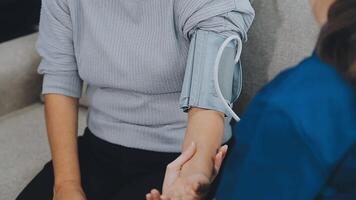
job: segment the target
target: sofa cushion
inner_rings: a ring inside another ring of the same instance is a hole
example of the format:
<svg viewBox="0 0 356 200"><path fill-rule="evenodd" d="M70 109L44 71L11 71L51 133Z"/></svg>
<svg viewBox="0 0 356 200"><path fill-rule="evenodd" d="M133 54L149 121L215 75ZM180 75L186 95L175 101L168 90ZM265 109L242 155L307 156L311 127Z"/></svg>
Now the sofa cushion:
<svg viewBox="0 0 356 200"><path fill-rule="evenodd" d="M319 30L319 28L314 19L309 5L308 0L299 1L293 0L253 0L253 6L256 11L256 15L255 20L249 32L247 44L244 46L242 58L244 83L241 97L237 105L240 112L261 87L277 75L281 71L296 64L302 59L311 54L315 45Z"/></svg>
<svg viewBox="0 0 356 200"><path fill-rule="evenodd" d="M16 110L27 106L39 101L38 95L40 91L41 76L36 73L36 67L39 63L40 59L35 49L35 40L37 36L35 33L27 36L23 37L0 44L0 116L1 116Z"/></svg>
<svg viewBox="0 0 356 200"><path fill-rule="evenodd" d="M0 199L14 199L17 195L37 173L50 158L50 150L47 140L44 115L44 106L40 103L36 103L20 110L5 115L0 118L0 156L1 160L0 165ZM86 124L85 120L87 111L86 108L80 107L79 112L78 133L82 135Z"/></svg>

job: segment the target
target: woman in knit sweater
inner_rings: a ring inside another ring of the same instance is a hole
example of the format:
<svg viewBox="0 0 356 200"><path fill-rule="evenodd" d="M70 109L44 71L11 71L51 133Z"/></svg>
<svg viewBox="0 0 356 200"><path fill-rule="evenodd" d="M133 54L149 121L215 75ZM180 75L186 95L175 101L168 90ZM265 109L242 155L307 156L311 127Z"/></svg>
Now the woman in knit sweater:
<svg viewBox="0 0 356 200"><path fill-rule="evenodd" d="M197 192L196 185L211 184L214 173L214 159L219 148L231 138L230 115L221 107L219 100L210 92L214 89L201 90L202 79L195 79L189 98L181 97L188 52L199 49L200 55L194 58L194 68L212 69L206 59L212 59L200 49L216 49L228 35L238 34L244 40L254 17L254 12L248 0L154 0L150 1L136 0L43 0L42 5L39 36L37 44L38 51L43 58L37 72L44 75L42 93L45 98L45 113L48 136L52 155L52 159L20 194L17 199L52 199L54 194L54 199L144 199L147 192L152 188L161 188L167 165L175 159L183 149L187 149L193 142L197 148L195 154L183 167L179 177L170 187L169 191L177 191L178 196L185 195L187 190ZM89 102L89 109L86 128L83 136L77 137L78 100L81 96L83 81L88 83L87 95ZM216 45L204 46L205 42L191 44L191 39L198 30L208 33L203 37L213 37ZM205 92L211 101L202 101Z"/></svg>

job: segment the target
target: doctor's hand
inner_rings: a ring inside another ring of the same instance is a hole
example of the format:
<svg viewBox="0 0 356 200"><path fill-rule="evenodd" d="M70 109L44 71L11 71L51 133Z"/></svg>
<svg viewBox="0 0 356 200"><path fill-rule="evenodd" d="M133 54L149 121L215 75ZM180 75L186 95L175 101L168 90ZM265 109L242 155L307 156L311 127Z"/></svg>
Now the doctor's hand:
<svg viewBox="0 0 356 200"><path fill-rule="evenodd" d="M167 166L163 187L162 194L156 189L151 190L151 192L146 195L146 200L172 200L181 199L190 200L201 199L208 191L209 186L211 182L215 179L219 171L227 152L227 145L222 146L219 150L214 159L214 167L212 176L210 178L206 176L202 173L195 173L188 176L183 176L181 172L183 165L187 163L194 155L196 151L196 146L193 142L178 158Z"/></svg>

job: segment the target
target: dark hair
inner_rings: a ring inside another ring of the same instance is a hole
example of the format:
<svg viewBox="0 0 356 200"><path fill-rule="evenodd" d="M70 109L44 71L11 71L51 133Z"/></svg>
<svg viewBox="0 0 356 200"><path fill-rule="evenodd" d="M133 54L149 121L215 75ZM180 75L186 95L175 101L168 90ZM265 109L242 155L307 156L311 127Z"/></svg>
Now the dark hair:
<svg viewBox="0 0 356 200"><path fill-rule="evenodd" d="M356 15L356 0L336 0L332 5L329 10L328 15L328 19L326 23L323 27L320 33L316 49L318 55L321 59L330 64L334 66L352 82L356 84Z"/></svg>

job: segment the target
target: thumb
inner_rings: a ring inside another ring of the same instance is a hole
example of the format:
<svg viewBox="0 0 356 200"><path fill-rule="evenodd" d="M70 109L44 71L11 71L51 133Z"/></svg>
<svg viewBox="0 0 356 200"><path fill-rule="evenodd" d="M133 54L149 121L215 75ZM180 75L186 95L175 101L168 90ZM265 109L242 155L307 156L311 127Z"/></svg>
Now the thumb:
<svg viewBox="0 0 356 200"><path fill-rule="evenodd" d="M162 193L165 194L169 185L171 185L178 177L180 173L180 171L183 165L192 158L196 151L196 147L195 143L192 143L188 148L183 151L181 155L177 157L174 161L170 163L167 167L163 184Z"/></svg>
<svg viewBox="0 0 356 200"><path fill-rule="evenodd" d="M175 170L180 170L183 165L192 158L196 151L196 145L193 141L190 146L182 152L183 153L172 162L169 165L169 167Z"/></svg>
<svg viewBox="0 0 356 200"><path fill-rule="evenodd" d="M223 161L226 155L228 148L228 147L229 146L225 145L221 147L215 157L214 162L214 174L213 179L215 179L215 178L219 172Z"/></svg>

